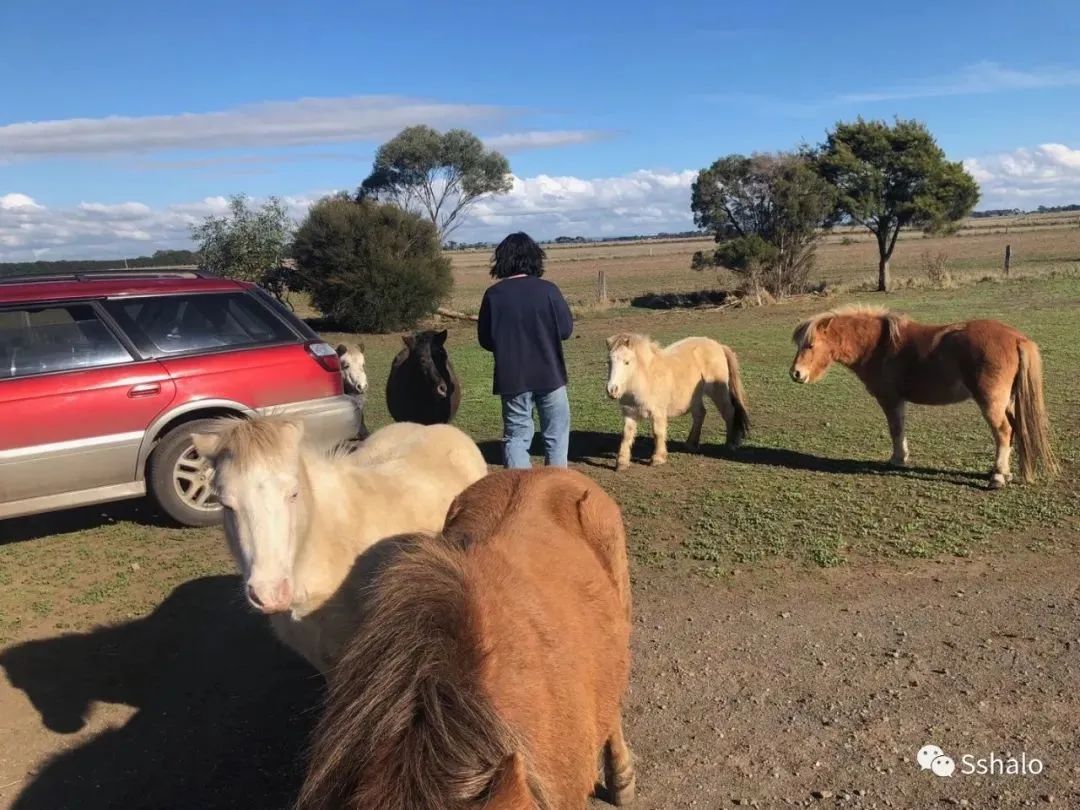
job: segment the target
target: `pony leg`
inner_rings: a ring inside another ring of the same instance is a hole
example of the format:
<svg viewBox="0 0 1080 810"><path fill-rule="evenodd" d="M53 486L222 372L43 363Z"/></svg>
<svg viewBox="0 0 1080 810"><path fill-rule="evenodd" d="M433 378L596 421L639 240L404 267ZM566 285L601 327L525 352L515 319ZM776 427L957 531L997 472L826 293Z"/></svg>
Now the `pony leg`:
<svg viewBox="0 0 1080 810"><path fill-rule="evenodd" d="M636 778L632 755L624 739L621 718L617 722L614 731L605 744L604 757L605 786L610 802L616 806L623 806L632 802L635 796Z"/></svg>
<svg viewBox="0 0 1080 810"><path fill-rule="evenodd" d="M728 446L732 446L734 431L735 409L732 403L730 389L728 385L713 384L709 390L709 394L725 423Z"/></svg>
<svg viewBox="0 0 1080 810"><path fill-rule="evenodd" d="M618 454L616 466L616 470L624 470L630 467L631 451L633 442L636 436L638 423L633 417L625 416L622 438Z"/></svg>
<svg viewBox="0 0 1080 810"><path fill-rule="evenodd" d="M902 467L907 465L909 458L909 452L905 432L905 403L902 401L895 404L882 406L885 411L893 446L893 452L888 464L893 466Z"/></svg>
<svg viewBox="0 0 1080 810"><path fill-rule="evenodd" d="M701 433L706 413L704 403L701 397L697 397L693 401L691 405L692 422L691 429L686 442L688 450L695 452L699 449Z"/></svg>
<svg viewBox="0 0 1080 810"><path fill-rule="evenodd" d="M652 418L653 432L655 440L655 446L653 455L650 461L653 466L665 464L668 456L667 449L667 414L654 414Z"/></svg>
<svg viewBox="0 0 1080 810"><path fill-rule="evenodd" d="M1008 414L1008 402L999 397L984 404L982 409L984 417L989 425L995 441L995 462L990 475L990 489L997 489L1006 485L1013 477L1010 471L1010 459L1013 429Z"/></svg>

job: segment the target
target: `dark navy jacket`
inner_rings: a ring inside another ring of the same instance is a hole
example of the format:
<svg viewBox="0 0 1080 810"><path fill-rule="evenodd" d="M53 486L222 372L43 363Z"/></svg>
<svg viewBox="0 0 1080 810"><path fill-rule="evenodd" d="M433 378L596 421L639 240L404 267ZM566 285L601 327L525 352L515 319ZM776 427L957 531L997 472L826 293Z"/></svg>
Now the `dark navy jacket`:
<svg viewBox="0 0 1080 810"><path fill-rule="evenodd" d="M541 278L524 276L504 279L490 286L485 293L479 314L478 339L483 348L494 353L495 367L493 393L504 396L512 396L525 392L549 392L567 384L567 375L561 343L572 335L573 321L567 303L556 285Z"/></svg>

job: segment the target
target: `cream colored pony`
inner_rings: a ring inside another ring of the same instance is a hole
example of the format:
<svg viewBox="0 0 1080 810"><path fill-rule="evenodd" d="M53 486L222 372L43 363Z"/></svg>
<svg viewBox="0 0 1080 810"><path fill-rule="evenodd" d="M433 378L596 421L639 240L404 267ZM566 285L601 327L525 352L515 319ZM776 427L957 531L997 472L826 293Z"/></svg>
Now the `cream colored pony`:
<svg viewBox="0 0 1080 810"><path fill-rule="evenodd" d="M401 423L377 431L353 454L329 452L304 443L302 424L274 418L220 420L213 432L193 435L195 447L212 465L219 500L225 508L225 535L244 578L247 600L268 616L278 637L325 673L334 663L357 623L355 612L336 595L360 555L379 540L399 534L441 531L450 502L464 489L487 474L487 466L476 444L460 430L447 425L424 426Z"/></svg>
<svg viewBox="0 0 1080 810"><path fill-rule="evenodd" d="M624 428L616 468L621 471L629 466L632 446L637 430L638 420L651 419L655 438L655 448L651 463L657 466L667 461L667 423L669 418L691 413L693 420L687 443L691 450L697 450L706 410L704 402L706 395L715 403L726 424L728 447L737 447L745 437L749 428L748 402L741 381L736 354L728 347L705 337L689 337L663 348L644 335L623 333L608 338L609 360L608 396L620 403L624 416Z"/></svg>

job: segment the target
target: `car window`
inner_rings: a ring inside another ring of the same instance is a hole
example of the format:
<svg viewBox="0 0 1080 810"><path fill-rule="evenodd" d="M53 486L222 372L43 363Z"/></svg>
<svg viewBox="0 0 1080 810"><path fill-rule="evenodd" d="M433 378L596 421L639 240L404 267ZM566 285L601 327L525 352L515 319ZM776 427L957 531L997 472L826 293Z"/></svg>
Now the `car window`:
<svg viewBox="0 0 1080 810"><path fill-rule="evenodd" d="M145 343L145 349L152 354L175 354L203 350L246 346L294 340L295 336L280 320L247 295L230 293L226 294L200 294L112 300L105 305L124 329L131 332L137 343Z"/></svg>
<svg viewBox="0 0 1080 810"><path fill-rule="evenodd" d="M7 378L109 365L131 361L131 355L100 319L91 304L69 304L28 307L0 310L0 378Z"/></svg>

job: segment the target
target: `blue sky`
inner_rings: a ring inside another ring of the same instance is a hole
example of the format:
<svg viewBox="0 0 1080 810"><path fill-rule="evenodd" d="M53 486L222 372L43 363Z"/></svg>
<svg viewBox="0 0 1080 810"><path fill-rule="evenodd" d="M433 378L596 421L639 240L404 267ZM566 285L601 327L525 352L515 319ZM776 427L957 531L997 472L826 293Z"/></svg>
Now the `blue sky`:
<svg viewBox="0 0 1080 810"><path fill-rule="evenodd" d="M484 3L292 2L38 2L0 5L0 259L131 254L185 243L187 223L219 208L224 194L285 196L297 217L321 192L358 185L378 144L409 123L467 127L506 151L518 182L512 195L486 202L458 235L462 238L492 238L514 226L542 235L652 232L689 227L688 188L694 172L725 153L782 149L819 140L832 122L855 117L915 117L927 123L951 158L965 160L983 187L983 206L1022 207L1080 200L1080 3L909 3L881 9L854 3L761 2L756 4L607 2Z"/></svg>

